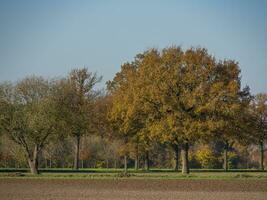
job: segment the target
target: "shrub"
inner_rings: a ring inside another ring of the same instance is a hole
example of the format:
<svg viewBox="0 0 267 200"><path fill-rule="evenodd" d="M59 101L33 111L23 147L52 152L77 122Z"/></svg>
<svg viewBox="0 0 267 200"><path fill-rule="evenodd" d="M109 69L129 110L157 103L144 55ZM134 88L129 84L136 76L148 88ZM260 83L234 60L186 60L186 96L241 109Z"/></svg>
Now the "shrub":
<svg viewBox="0 0 267 200"><path fill-rule="evenodd" d="M200 163L202 168L214 168L217 164L219 161L219 160L215 155L211 148L208 146L203 146L203 147L199 149L196 153L196 160Z"/></svg>

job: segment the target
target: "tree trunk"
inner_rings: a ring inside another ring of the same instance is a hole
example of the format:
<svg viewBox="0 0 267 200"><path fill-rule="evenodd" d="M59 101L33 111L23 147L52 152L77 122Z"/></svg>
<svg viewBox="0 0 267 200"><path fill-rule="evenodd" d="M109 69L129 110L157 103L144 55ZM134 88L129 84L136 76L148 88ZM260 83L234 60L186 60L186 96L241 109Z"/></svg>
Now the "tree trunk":
<svg viewBox="0 0 267 200"><path fill-rule="evenodd" d="M259 149L260 147L260 170L264 171L264 147L263 142L260 142Z"/></svg>
<svg viewBox="0 0 267 200"><path fill-rule="evenodd" d="M187 141L186 143L181 146L181 151L182 167L182 174L188 174L190 173L189 168L189 161L188 157L189 145Z"/></svg>
<svg viewBox="0 0 267 200"><path fill-rule="evenodd" d="M249 158L250 157L246 156L246 168L249 169ZM246 155L249 155L248 148L246 146Z"/></svg>
<svg viewBox="0 0 267 200"><path fill-rule="evenodd" d="M94 170L96 167L96 161L95 159L93 166Z"/></svg>
<svg viewBox="0 0 267 200"><path fill-rule="evenodd" d="M28 163L30 168L31 173L36 175L36 174L40 173L38 171L38 169L36 161L31 160L33 159L28 159Z"/></svg>
<svg viewBox="0 0 267 200"><path fill-rule="evenodd" d="M80 144L80 136L78 136L80 135L76 136L76 141L75 156L74 165L74 169L77 170L79 169L79 158Z"/></svg>
<svg viewBox="0 0 267 200"><path fill-rule="evenodd" d="M179 169L179 150L178 145L175 144L174 146L175 158L175 166L174 171L178 171Z"/></svg>
<svg viewBox="0 0 267 200"><path fill-rule="evenodd" d="M124 155L124 172L126 175L128 167L127 166L127 155Z"/></svg>
<svg viewBox="0 0 267 200"><path fill-rule="evenodd" d="M114 168L117 169L117 160L115 158L114 164Z"/></svg>
<svg viewBox="0 0 267 200"><path fill-rule="evenodd" d="M138 158L135 158L135 170L137 171L139 168L139 162Z"/></svg>
<svg viewBox="0 0 267 200"><path fill-rule="evenodd" d="M108 170L109 166L109 161L110 160L106 159L106 167Z"/></svg>
<svg viewBox="0 0 267 200"><path fill-rule="evenodd" d="M28 163L30 168L31 173L36 175L37 174L39 173L38 168L38 156L39 152L38 147L39 146L35 145L32 155L31 154L30 156L28 152Z"/></svg>
<svg viewBox="0 0 267 200"><path fill-rule="evenodd" d="M48 166L48 159L45 159L45 167L47 170Z"/></svg>
<svg viewBox="0 0 267 200"><path fill-rule="evenodd" d="M149 171L150 167L149 153L149 151L146 151L145 158L145 170Z"/></svg>
<svg viewBox="0 0 267 200"><path fill-rule="evenodd" d="M135 170L138 170L139 168L139 152L138 145L136 146L136 150L135 163Z"/></svg>
<svg viewBox="0 0 267 200"><path fill-rule="evenodd" d="M227 172L229 167L228 164L228 154L229 146L228 142L226 142L224 148L224 165L223 163L224 167L223 165L224 171L226 171Z"/></svg>

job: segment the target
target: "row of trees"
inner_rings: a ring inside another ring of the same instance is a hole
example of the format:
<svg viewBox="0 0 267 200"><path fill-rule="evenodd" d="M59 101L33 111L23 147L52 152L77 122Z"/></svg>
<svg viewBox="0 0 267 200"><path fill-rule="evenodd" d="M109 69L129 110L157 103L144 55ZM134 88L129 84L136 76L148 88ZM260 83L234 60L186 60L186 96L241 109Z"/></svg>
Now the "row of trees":
<svg viewBox="0 0 267 200"><path fill-rule="evenodd" d="M2 84L0 90L1 100L0 104L1 116L1 133L7 134L12 140L22 147L26 155L31 172L35 174L38 173L38 158L45 145L50 141L57 138L71 136L75 138L76 142L76 153L74 167L77 170L79 163L79 156L80 140L82 136L96 128L93 124L97 121L98 116L94 114L101 114L93 111L97 109L96 100L99 95L93 89L96 83L102 79L96 75L84 69L72 71L67 78L56 80L47 80L40 77L32 76L24 79L16 84L6 83Z"/></svg>
<svg viewBox="0 0 267 200"><path fill-rule="evenodd" d="M29 77L15 84L9 83L1 84L0 93L0 121L1 133L6 135L23 148L32 173L38 173L38 159L45 146L53 139L71 137L75 139L75 153L74 168L78 170L79 164L80 146L81 138L85 135L97 134L102 138L107 138L112 141L117 140L121 142L121 152L124 156L124 166L126 171L129 156L134 152L136 169L138 167L140 154L145 156L145 168L149 169L150 158L155 143L167 145L173 149L176 163L174 170L178 170L181 155L183 173L189 173L189 149L196 143L208 144L211 142L222 143L224 147L224 169L228 170L229 149L235 144L249 144L260 145L260 167L264 171L264 144L267 138L267 94L259 94L255 97L250 94L248 87L241 89L239 64L231 60L218 61L204 49L198 48L192 48L184 51L179 47L172 47L161 50L151 49L136 56L133 62L123 64L121 68L112 81L107 82L107 88L104 92L95 90L94 87L102 78L84 68L72 70L68 77L62 79L48 80L35 76Z"/></svg>
<svg viewBox="0 0 267 200"><path fill-rule="evenodd" d="M86 135L82 137L80 147L80 157L79 168L123 168L123 160L124 152L122 148L123 141L116 139L111 140L110 138L98 136L96 132L94 135ZM38 164L38 168L73 168L75 153L75 142L74 138L70 136L54 140L50 140L39 155ZM223 165L223 142L211 142L208 144L195 143L189 150L189 164L191 169L221 169ZM252 144L247 146L236 143L231 147L229 148L228 161L229 169L258 169L259 165L259 148L255 145ZM24 155L22 149L6 136L0 136L0 168L26 168L28 165ZM176 169L175 152L169 144L165 143L154 142L150 147L149 156L149 164L152 169ZM139 148L138 157L138 161L136 157L136 149L134 144L128 146L128 167L137 170L147 170L146 165L146 155L144 151ZM181 169L181 158L179 158L179 164L178 168ZM265 159L267 154L265 153ZM180 149L178 153L180 154Z"/></svg>

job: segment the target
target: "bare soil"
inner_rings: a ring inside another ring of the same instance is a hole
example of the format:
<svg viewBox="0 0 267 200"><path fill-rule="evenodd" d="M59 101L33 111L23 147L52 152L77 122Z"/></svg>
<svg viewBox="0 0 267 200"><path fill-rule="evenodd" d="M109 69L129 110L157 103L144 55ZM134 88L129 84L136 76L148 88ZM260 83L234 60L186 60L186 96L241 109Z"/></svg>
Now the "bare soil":
<svg viewBox="0 0 267 200"><path fill-rule="evenodd" d="M267 180L132 180L97 180L45 179L22 179L4 178L0 180L0 200L75 200L118 200L132 200L136 199L141 200L145 199L148 200L172 200L176 199L189 200L232 200L267 200Z"/></svg>

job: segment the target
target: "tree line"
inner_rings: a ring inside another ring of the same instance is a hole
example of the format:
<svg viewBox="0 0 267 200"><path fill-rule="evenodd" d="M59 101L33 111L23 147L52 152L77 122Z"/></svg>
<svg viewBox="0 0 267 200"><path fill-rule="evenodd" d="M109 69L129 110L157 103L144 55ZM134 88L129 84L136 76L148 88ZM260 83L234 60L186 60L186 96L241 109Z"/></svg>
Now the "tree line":
<svg viewBox="0 0 267 200"><path fill-rule="evenodd" d="M174 152L175 170L179 168L181 159L182 173L186 174L190 173L190 149L197 145L203 145L204 153L199 153L199 158L209 155L210 151L204 148L207 143L221 144L223 151L224 168L227 172L229 165L229 150L236 144L243 146L248 145L258 146L260 154L259 165L261 170L264 170L264 147L267 137L267 94L262 93L254 96L250 93L249 87L241 88L241 75L238 63L233 60L218 60L205 49L201 48L192 48L185 50L179 47L173 46L162 50L150 49L137 55L132 62L126 62L112 80L106 83L106 88L98 91L95 86L103 78L85 68L72 70L67 77L50 79L36 76L29 76L15 83L5 82L0 85L0 134L7 137L20 147L32 173L37 175L40 158L51 142L68 138L72 138L75 144L73 168L78 169L80 165L81 148L80 150L81 139L91 137L95 135L107 141L101 148L105 148L115 141L120 141L114 149L119 148L120 153L123 157L124 168L127 172L129 159L134 157L136 169L138 168L140 156L144 158L144 165L147 170L150 166L150 161L155 155L155 144L161 146L161 153L167 145ZM115 154L111 150L110 154Z"/></svg>

